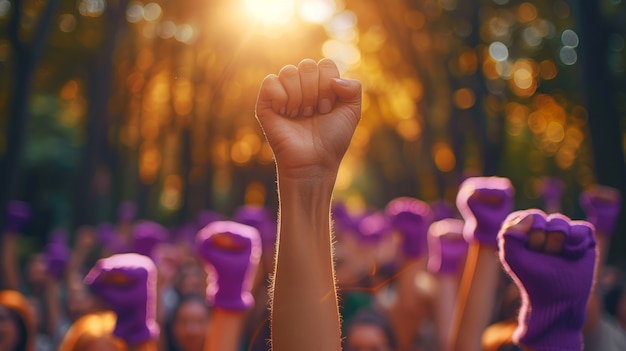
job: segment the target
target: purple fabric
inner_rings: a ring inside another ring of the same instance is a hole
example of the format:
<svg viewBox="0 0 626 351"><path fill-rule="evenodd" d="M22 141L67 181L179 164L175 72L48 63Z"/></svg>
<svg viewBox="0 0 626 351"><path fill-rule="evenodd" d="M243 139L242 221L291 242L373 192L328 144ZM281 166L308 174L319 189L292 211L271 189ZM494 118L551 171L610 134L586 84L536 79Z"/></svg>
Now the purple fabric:
<svg viewBox="0 0 626 351"><path fill-rule="evenodd" d="M137 206L135 202L131 201L122 201L118 206L118 211L117 213L118 217L118 221L123 222L130 222L134 221L137 215Z"/></svg>
<svg viewBox="0 0 626 351"><path fill-rule="evenodd" d="M195 246L195 238L198 231L197 223L193 221L187 221L179 226L171 229L170 235L174 240L176 242L185 243L191 246Z"/></svg>
<svg viewBox="0 0 626 351"><path fill-rule="evenodd" d="M147 256L151 256L153 249L159 244L167 241L169 236L168 230L163 226L153 221L143 220L134 224L133 229L133 252Z"/></svg>
<svg viewBox="0 0 626 351"><path fill-rule="evenodd" d="M198 212L196 216L197 226L197 230L200 230L209 224L216 221L224 220L225 216L220 213L219 212L207 209L205 209Z"/></svg>
<svg viewBox="0 0 626 351"><path fill-rule="evenodd" d="M65 229L59 228L52 232L44 250L44 257L46 264L46 272L52 276L55 280L61 280L64 276L70 259L71 251L68 245L68 237L69 235Z"/></svg>
<svg viewBox="0 0 626 351"><path fill-rule="evenodd" d="M252 284L262 251L260 235L256 228L232 221L217 221L208 225L197 234L197 244L198 254L205 264L208 273L206 298L210 304L216 307L233 310L244 310L250 308L254 303L254 299L251 293Z"/></svg>
<svg viewBox="0 0 626 351"><path fill-rule="evenodd" d="M432 223L428 232L428 260L427 267L430 272L443 275L454 275L459 273L464 266L469 244L463 239L463 229L464 223L462 220L453 218L446 218Z"/></svg>
<svg viewBox="0 0 626 351"><path fill-rule="evenodd" d="M508 214L513 210L514 190L512 185L509 179L501 177L474 177L466 179L461 185L457 197L457 207L465 220L464 233L465 240L469 242L477 241L483 244L490 245L497 248L497 235L500 229L502 223Z"/></svg>
<svg viewBox="0 0 626 351"><path fill-rule="evenodd" d="M133 253L115 255L99 260L85 277L85 282L97 296L103 300L117 315L117 319L113 334L132 345L139 344L157 338L159 334L159 327L156 321L157 270L153 262L149 257Z"/></svg>
<svg viewBox="0 0 626 351"><path fill-rule="evenodd" d="M595 226L597 232L607 235L613 235L615 231L621 208L621 195L618 190L610 187L603 186L593 188L583 192L580 197L580 204L586 215L586 220Z"/></svg>
<svg viewBox="0 0 626 351"><path fill-rule="evenodd" d="M447 218L455 218L457 217L456 213L456 209L454 205L444 200L441 200L430 203L430 207L433 213L433 222L441 220Z"/></svg>
<svg viewBox="0 0 626 351"><path fill-rule="evenodd" d="M583 345L582 328L585 320L587 303L593 282L596 258L596 244L592 226L587 222L569 220L566 216L554 214L547 216L541 210L515 211L508 216L498 237L500 249L499 254L501 262L520 290L522 299L522 306L519 312L519 324L513 336L514 342L539 350L554 351L581 350ZM528 248L528 235L530 231L561 232L566 237L561 252L554 254ZM515 232L516 228L509 228L508 224L530 216L534 219L528 232Z"/></svg>
<svg viewBox="0 0 626 351"><path fill-rule="evenodd" d="M357 237L362 244L369 245L374 245L381 242L384 238L389 237L392 233L390 224L386 217L381 213L377 212L373 212L360 219L357 233L358 233Z"/></svg>
<svg viewBox="0 0 626 351"><path fill-rule="evenodd" d="M269 210L260 206L245 205L238 208L235 212L232 218L233 221L251 226L258 230L262 241L263 248L267 250L273 250L276 242L277 234L277 221Z"/></svg>
<svg viewBox="0 0 626 351"><path fill-rule="evenodd" d="M399 197L389 202L385 209L385 213L389 220L393 228L400 232L403 238L402 249L406 257L414 258L423 256L427 251L427 231L432 221L433 215L429 205L425 202L411 197Z"/></svg>
<svg viewBox="0 0 626 351"><path fill-rule="evenodd" d="M128 251L123 242L121 237L118 234L115 227L112 223L108 222L103 222L98 225L97 230L97 239L104 249L110 253L115 254L124 253Z"/></svg>
<svg viewBox="0 0 626 351"><path fill-rule="evenodd" d="M7 209L5 217L5 230L15 233L18 233L22 231L30 219L31 217L31 211L30 207L27 203L20 201L15 200L7 202Z"/></svg>
<svg viewBox="0 0 626 351"><path fill-rule="evenodd" d="M542 185L541 192L541 196L543 200L546 204L560 204L565 188L563 181L558 178L554 177L548 177L543 180Z"/></svg>
<svg viewBox="0 0 626 351"><path fill-rule="evenodd" d="M358 226L357 221L350 213L344 202L337 201L332 204L331 209L331 213L334 226L334 231L335 235L342 235L348 233L354 234L358 230Z"/></svg>

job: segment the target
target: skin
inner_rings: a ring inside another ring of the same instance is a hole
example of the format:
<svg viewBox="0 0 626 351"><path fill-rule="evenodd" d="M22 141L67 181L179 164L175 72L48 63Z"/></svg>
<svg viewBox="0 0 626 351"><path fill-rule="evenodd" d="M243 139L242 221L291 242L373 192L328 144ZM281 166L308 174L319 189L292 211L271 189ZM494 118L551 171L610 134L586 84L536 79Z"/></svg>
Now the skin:
<svg viewBox="0 0 626 351"><path fill-rule="evenodd" d="M202 351L205 343L206 333L209 323L209 314L206 306L201 301L195 300L188 300L179 307L174 318L172 329L176 344L182 349L186 351Z"/></svg>
<svg viewBox="0 0 626 351"><path fill-rule="evenodd" d="M279 203L278 249L275 260L274 277L272 284L271 319L271 341L273 351L292 350L341 350L341 335L332 254L330 211L332 195L339 167L361 115L361 87L359 82L339 79L339 71L333 61L326 59L317 62L306 58L297 66L285 66L279 73L267 76L262 83L257 100L256 115L275 156L277 171Z"/></svg>
<svg viewBox="0 0 626 351"><path fill-rule="evenodd" d="M391 347L388 344L385 334L378 326L370 324L358 324L350 327L347 333L346 344L346 351L392 351Z"/></svg>
<svg viewBox="0 0 626 351"><path fill-rule="evenodd" d="M0 351L6 351L13 350L17 343L19 339L18 332L19 328L11 312L5 306L0 306Z"/></svg>

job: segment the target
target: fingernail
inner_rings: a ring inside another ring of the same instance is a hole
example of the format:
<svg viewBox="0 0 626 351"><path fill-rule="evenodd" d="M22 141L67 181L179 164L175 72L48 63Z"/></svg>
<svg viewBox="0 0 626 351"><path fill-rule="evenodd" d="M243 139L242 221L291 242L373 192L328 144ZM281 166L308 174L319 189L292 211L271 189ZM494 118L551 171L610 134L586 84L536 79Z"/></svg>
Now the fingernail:
<svg viewBox="0 0 626 351"><path fill-rule="evenodd" d="M304 117L308 117L313 116L314 110L312 106L306 106L308 107L304 107L303 111L303 115Z"/></svg>
<svg viewBox="0 0 626 351"><path fill-rule="evenodd" d="M330 112L331 108L331 103L329 99L324 98L324 99L321 100L318 106L319 112L323 114Z"/></svg>
<svg viewBox="0 0 626 351"><path fill-rule="evenodd" d="M285 115L286 111L286 107L283 106L280 110L279 112L281 115Z"/></svg>
<svg viewBox="0 0 626 351"><path fill-rule="evenodd" d="M336 84L337 84L341 86L348 86L348 82L346 80L339 78L334 78L331 80L334 80Z"/></svg>
<svg viewBox="0 0 626 351"><path fill-rule="evenodd" d="M290 115L290 118L295 118L298 114L300 112L296 109L297 110L293 110Z"/></svg>

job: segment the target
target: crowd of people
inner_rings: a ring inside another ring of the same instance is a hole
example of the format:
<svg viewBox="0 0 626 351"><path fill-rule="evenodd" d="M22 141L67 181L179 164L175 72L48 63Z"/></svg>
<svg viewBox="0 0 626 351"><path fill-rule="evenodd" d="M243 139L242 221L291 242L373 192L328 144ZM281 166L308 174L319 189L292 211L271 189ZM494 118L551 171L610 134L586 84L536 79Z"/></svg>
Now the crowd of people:
<svg viewBox="0 0 626 351"><path fill-rule="evenodd" d="M286 350L404 351L588 350L593 351L626 350L626 278L621 267L607 265L607 253L622 208L618 189L598 185L585 190L579 200L587 218L575 220L561 213L562 183L553 177L545 184L543 208L514 209L515 189L507 177L468 176L459 186L455 203L423 201L409 195L391 200L384 209L354 208L332 196L339 166L361 117L361 83L341 78L333 61L325 59L318 62L308 59L267 76L260 85L255 114L273 151L277 170L279 209L242 204L231 216L207 209L196 214L194 220L173 229L138 217L134 202L121 202L115 222L79 228L71 235L61 227L50 233L44 250L23 260L17 246L24 227L32 219L26 202L10 202L1 239L0 351L141 350L191 351Z"/></svg>

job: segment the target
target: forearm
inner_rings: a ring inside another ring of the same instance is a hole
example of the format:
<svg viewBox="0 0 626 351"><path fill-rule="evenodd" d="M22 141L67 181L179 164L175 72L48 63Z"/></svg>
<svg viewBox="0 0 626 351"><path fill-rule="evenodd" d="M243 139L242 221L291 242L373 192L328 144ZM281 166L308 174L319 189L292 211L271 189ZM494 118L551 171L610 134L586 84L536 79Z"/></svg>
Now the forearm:
<svg viewBox="0 0 626 351"><path fill-rule="evenodd" d="M499 263L493 247L475 242L470 244L466 266L460 286L454 320L453 335L454 344L453 349L459 351L481 351L481 340L483 331L491 321L493 303L495 299L500 269Z"/></svg>
<svg viewBox="0 0 626 351"><path fill-rule="evenodd" d="M335 178L299 180L279 179L279 198L280 202L279 241L278 252L276 256L271 316L273 350L341 350L340 322L335 288L330 225L330 205Z"/></svg>
<svg viewBox="0 0 626 351"><path fill-rule="evenodd" d="M425 258L409 259L403 266L394 283L396 287L396 294L397 298L392 307L390 313L390 317L398 340L399 350L408 350L415 339L420 324L424 316L424 307L421 303L422 299L418 294L416 286L416 278L420 271L422 271L425 265Z"/></svg>
<svg viewBox="0 0 626 351"><path fill-rule="evenodd" d="M60 287L58 282L54 281L55 282L49 282L45 289L44 296L47 309L46 326L46 331L50 336L54 336L58 329L58 324L61 319L61 303L60 299L59 292Z"/></svg>
<svg viewBox="0 0 626 351"><path fill-rule="evenodd" d="M438 275L436 278L438 285L438 291L436 299L435 314L435 322L437 333L437 339L438 349L443 351L451 350L449 341L450 339L453 320L454 312L458 290L458 277L455 275Z"/></svg>
<svg viewBox="0 0 626 351"><path fill-rule="evenodd" d="M235 351L239 350L240 346L243 327L245 321L246 311L231 311L220 308L215 308L212 312L211 319L209 326L208 338L205 344L205 351Z"/></svg>
<svg viewBox="0 0 626 351"><path fill-rule="evenodd" d="M16 255L17 251L18 237L16 233L4 232L0 238L2 245L1 251L2 253L1 257L2 273L1 271L2 283L0 289L8 289L17 290L20 284L19 277L19 272Z"/></svg>
<svg viewBox="0 0 626 351"><path fill-rule="evenodd" d="M587 334L593 332L597 327L600 321L603 312L602 299L598 291L596 282L593 286L587 306L587 315L583 329L583 333ZM610 237L602 233L596 233L598 263L597 261L595 276L598 277L602 277L605 266L609 242L610 244Z"/></svg>

